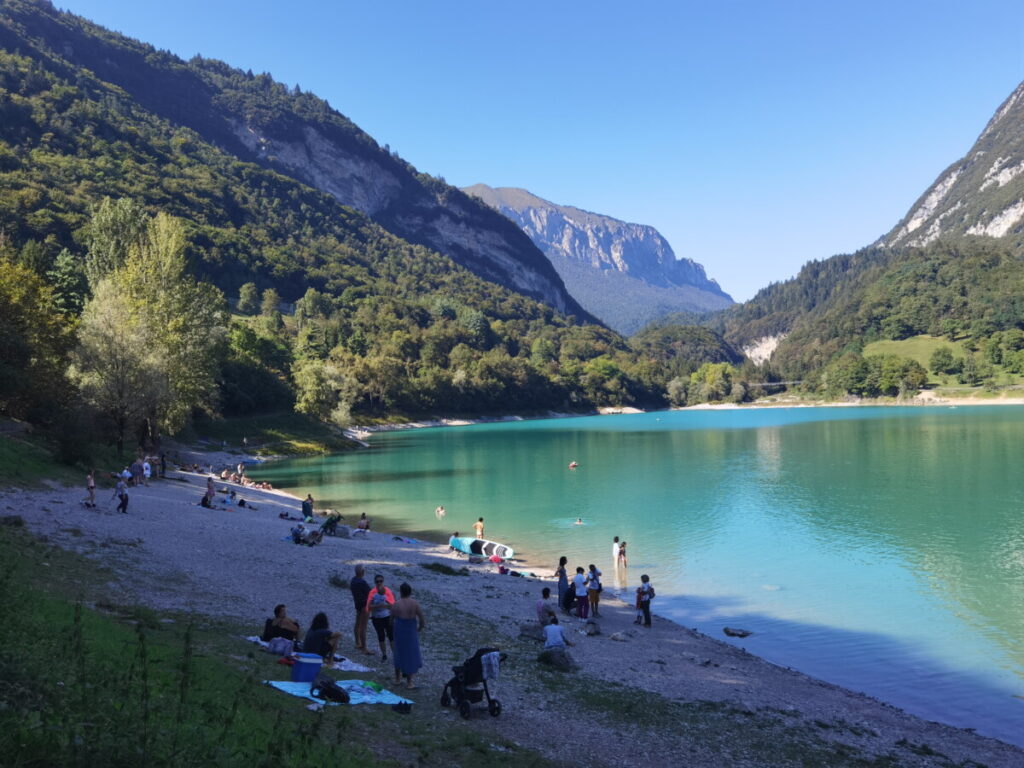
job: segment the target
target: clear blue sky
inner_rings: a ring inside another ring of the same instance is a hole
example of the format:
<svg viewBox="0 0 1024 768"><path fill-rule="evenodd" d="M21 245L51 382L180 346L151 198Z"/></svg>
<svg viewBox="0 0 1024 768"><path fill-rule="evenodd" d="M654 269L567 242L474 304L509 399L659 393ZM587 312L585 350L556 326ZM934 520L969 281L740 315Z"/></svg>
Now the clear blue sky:
<svg viewBox="0 0 1024 768"><path fill-rule="evenodd" d="M198 53L311 90L419 168L459 185L522 186L546 199L658 227L679 255L694 258L736 298L743 301L766 284L793 276L804 262L865 246L892 227L943 169L966 152L998 106L1024 77L1024 4L1017 0L810 1L626 2L539 0L500 2L292 0L55 0L58 6L187 58Z"/></svg>

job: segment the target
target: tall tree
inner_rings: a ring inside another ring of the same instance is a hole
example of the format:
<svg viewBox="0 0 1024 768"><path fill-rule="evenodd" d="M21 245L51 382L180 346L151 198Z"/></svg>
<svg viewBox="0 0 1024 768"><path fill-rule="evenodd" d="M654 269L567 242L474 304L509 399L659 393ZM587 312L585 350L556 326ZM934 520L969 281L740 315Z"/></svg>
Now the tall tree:
<svg viewBox="0 0 1024 768"><path fill-rule="evenodd" d="M84 399L110 420L113 426L119 453L123 448L125 435L156 409L167 394L162 386L165 380L159 355L145 325L134 310L131 301L110 278L100 280L94 287L93 296L84 309L78 335L79 341L69 373L79 387Z"/></svg>
<svg viewBox="0 0 1024 768"><path fill-rule="evenodd" d="M53 290L31 269L0 256L0 412L23 419L34 410L51 408L65 382L63 369L66 364L66 355L72 339L70 326L63 315L51 311L54 304Z"/></svg>
<svg viewBox="0 0 1024 768"><path fill-rule="evenodd" d="M115 201L105 197L102 202L94 208L89 224L86 230L87 254L85 261L85 272L91 287L122 266L132 252L136 252L145 239L150 217L141 203L129 198L121 198Z"/></svg>
<svg viewBox="0 0 1024 768"><path fill-rule="evenodd" d="M61 250L47 274L47 278L53 290L54 298L54 307L64 315L73 316L78 316L84 307L87 285L82 262L66 248Z"/></svg>
<svg viewBox="0 0 1024 768"><path fill-rule="evenodd" d="M164 429L173 433L183 426L194 409L212 410L215 406L219 368L225 351L227 312L223 295L213 286L198 282L187 274L184 253L186 238L181 221L162 213L146 222L145 231L137 243L130 245L124 261L94 286L94 294L83 314L80 344L73 372L85 398L113 417L120 443L128 430L144 425L151 438Z"/></svg>

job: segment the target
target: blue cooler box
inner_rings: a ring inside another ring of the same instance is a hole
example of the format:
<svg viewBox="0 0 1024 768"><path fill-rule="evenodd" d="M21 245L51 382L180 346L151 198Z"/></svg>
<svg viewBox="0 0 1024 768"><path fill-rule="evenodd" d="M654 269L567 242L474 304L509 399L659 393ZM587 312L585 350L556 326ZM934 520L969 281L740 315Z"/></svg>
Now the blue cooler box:
<svg viewBox="0 0 1024 768"><path fill-rule="evenodd" d="M292 682L313 682L317 676L323 663L323 658L316 654L300 653L296 655L295 663L292 667Z"/></svg>

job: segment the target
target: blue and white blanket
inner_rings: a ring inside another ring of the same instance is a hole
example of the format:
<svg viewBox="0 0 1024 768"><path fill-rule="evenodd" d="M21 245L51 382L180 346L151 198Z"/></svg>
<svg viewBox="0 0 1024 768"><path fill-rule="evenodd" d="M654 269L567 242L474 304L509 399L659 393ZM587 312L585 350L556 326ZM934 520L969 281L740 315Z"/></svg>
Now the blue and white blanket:
<svg viewBox="0 0 1024 768"><path fill-rule="evenodd" d="M338 685L346 690L350 698L350 704L385 704L389 705L412 702L384 689L379 692L368 686L365 681L357 680L337 680ZM339 703L316 698L310 695L311 682L276 681L263 681L268 685L291 695L306 699L322 705L330 705Z"/></svg>

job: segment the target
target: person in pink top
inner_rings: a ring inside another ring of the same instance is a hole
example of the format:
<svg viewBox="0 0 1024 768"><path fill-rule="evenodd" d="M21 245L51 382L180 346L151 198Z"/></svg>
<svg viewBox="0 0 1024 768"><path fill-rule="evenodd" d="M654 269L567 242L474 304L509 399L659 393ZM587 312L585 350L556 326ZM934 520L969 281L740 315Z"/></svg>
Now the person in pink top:
<svg viewBox="0 0 1024 768"><path fill-rule="evenodd" d="M393 631L391 611L391 607L395 602L395 598L391 590L384 585L384 577L378 573L374 579L375 588L370 592L366 602L366 610L369 615L378 639L382 660L387 660L387 647L385 638L393 648Z"/></svg>

